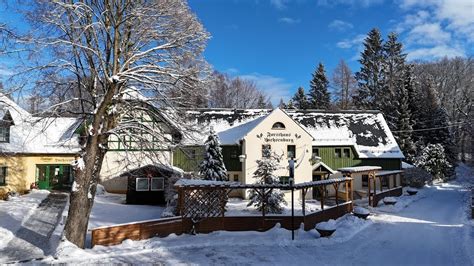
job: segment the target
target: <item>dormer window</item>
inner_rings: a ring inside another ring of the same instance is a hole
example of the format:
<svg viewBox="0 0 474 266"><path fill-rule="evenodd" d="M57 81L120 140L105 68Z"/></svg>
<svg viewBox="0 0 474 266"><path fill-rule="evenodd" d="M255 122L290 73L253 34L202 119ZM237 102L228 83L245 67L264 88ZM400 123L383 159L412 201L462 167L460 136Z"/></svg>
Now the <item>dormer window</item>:
<svg viewBox="0 0 474 266"><path fill-rule="evenodd" d="M0 142L5 143L9 143L10 137L10 126L2 125L4 126L0 126Z"/></svg>
<svg viewBox="0 0 474 266"><path fill-rule="evenodd" d="M280 122L277 122L273 124L272 129L281 130L286 128L284 124Z"/></svg>

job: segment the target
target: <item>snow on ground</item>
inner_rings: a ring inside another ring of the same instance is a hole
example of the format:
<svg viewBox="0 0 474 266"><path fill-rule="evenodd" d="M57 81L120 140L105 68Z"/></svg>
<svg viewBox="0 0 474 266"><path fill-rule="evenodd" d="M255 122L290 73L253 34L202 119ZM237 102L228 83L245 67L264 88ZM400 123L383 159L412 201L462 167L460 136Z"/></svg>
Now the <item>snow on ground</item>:
<svg viewBox="0 0 474 266"><path fill-rule="evenodd" d="M262 212L257 210L254 206L247 206L250 200L245 200L238 198L229 198L229 201L227 202L225 216L261 216ZM306 200L305 203L306 214L317 211L321 210L321 206L319 201L315 200ZM284 211L280 214L266 214L269 215L291 215L291 203L286 205L282 205ZM295 207L294 211L295 215L302 215L302 204L300 200L297 204L295 201ZM325 205L325 208L330 208L330 206Z"/></svg>
<svg viewBox="0 0 474 266"><path fill-rule="evenodd" d="M16 233L21 227L23 222L27 220L42 201L48 196L49 192L44 190L32 190L31 193L21 196L15 197L11 197L9 201L0 201L0 254L2 253L1 251L6 247L10 241L14 239Z"/></svg>
<svg viewBox="0 0 474 266"><path fill-rule="evenodd" d="M370 220L360 219L348 214L335 221L337 230L330 238L321 238L315 229L307 232L301 229L295 232L295 241L291 241L291 231L283 229L278 225L266 232L249 231L245 232L231 232L219 231L208 234L188 235L171 235L165 238L155 238L139 241L126 240L120 245L111 247L97 246L92 249L81 250L68 242L62 244L56 255L59 259L55 260L51 257L43 262L50 263L75 263L88 264L97 260L103 263L138 263L151 263L164 262L168 264L186 264L190 263L199 265L218 264L236 264L252 262L245 256L249 247L256 251L248 253L253 256L258 252L258 246L295 247L310 246L314 248L322 248L326 246L344 242L371 224ZM237 256L233 257L233 261L226 259L222 261L218 258L221 254L215 253L216 246L226 250L238 250L242 249L242 253ZM273 255L266 252L260 256L269 258ZM294 262L299 264L306 258L301 258L302 260ZM260 260L254 260L254 264ZM203 252L199 251L204 248Z"/></svg>
<svg viewBox="0 0 474 266"><path fill-rule="evenodd" d="M34 211L43 200L48 196L49 192L44 190L32 190L32 192L28 194L21 196L17 197L13 197L8 201L0 201L0 251L7 246L8 242L14 238L14 234L19 230L21 226L23 221L27 220L28 218Z"/></svg>

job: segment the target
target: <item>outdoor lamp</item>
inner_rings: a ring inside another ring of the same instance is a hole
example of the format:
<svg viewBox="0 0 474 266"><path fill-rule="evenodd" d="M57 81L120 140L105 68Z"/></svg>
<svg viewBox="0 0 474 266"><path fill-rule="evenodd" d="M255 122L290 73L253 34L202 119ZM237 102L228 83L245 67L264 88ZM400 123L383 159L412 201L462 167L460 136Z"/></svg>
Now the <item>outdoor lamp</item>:
<svg viewBox="0 0 474 266"><path fill-rule="evenodd" d="M238 158L239 156L239 160L242 164L245 160L246 158L246 155L239 155Z"/></svg>

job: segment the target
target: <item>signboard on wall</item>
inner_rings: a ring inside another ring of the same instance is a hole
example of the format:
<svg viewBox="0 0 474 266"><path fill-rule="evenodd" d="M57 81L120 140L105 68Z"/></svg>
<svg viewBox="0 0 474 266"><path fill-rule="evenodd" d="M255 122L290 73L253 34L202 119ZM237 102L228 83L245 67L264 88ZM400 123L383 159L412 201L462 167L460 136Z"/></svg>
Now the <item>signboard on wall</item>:
<svg viewBox="0 0 474 266"><path fill-rule="evenodd" d="M278 142L293 143L298 139L302 136L295 133L293 136L291 133L280 132L276 133L271 132L267 132L265 133L261 133L257 135L257 138L262 139L266 142L274 143Z"/></svg>

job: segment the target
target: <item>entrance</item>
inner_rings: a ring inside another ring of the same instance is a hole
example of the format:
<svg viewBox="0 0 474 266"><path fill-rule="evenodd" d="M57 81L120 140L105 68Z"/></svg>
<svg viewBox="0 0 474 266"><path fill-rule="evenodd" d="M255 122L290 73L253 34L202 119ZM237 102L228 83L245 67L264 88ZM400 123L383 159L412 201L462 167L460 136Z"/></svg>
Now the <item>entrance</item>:
<svg viewBox="0 0 474 266"><path fill-rule="evenodd" d="M313 188L313 199L317 199L321 198L321 193L319 189ZM313 174L312 181L318 181L322 180L322 175L318 174Z"/></svg>
<svg viewBox="0 0 474 266"><path fill-rule="evenodd" d="M73 176L72 169L70 165L36 165L36 177L39 189L45 189L52 190L50 189L65 190L70 190L72 185L73 180Z"/></svg>

